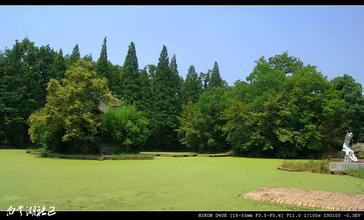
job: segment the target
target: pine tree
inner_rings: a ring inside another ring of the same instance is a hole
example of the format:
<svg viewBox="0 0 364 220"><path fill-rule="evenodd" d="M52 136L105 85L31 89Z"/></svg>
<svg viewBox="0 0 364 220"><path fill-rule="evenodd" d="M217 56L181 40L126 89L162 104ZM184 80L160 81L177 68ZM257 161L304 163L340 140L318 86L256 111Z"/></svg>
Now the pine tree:
<svg viewBox="0 0 364 220"><path fill-rule="evenodd" d="M176 55L174 54L171 60L170 67L170 68L172 72L173 80L174 85L175 83L175 93L174 93L176 97L175 98L177 99L176 112L177 115L181 113L182 109L183 99L183 94L182 90L183 84L183 78L179 75L177 62L176 59Z"/></svg>
<svg viewBox="0 0 364 220"><path fill-rule="evenodd" d="M110 77L110 71L108 63L107 48L107 38L105 37L103 41L102 47L101 49L100 56L97 62L96 68L96 72L100 75L107 78L109 81Z"/></svg>
<svg viewBox="0 0 364 220"><path fill-rule="evenodd" d="M209 86L209 88L218 87L220 87L224 86L224 82L221 77L220 74L218 63L215 61L210 77Z"/></svg>
<svg viewBox="0 0 364 220"><path fill-rule="evenodd" d="M178 100L178 96L176 93L178 85L176 82L176 66L177 65L173 64L174 70L172 70L169 64L169 61L167 49L164 45L160 54L159 61L157 67L155 71L155 75L152 80L153 102L153 112L154 130L152 136L152 143L156 146L165 147L163 148L172 147L176 147L178 144L176 140L176 134L175 129L178 127L177 122L177 112L179 112Z"/></svg>
<svg viewBox="0 0 364 220"><path fill-rule="evenodd" d="M65 60L63 56L63 52L61 48L57 54L55 61L55 67L57 71L56 74L56 79L60 79L64 77L64 74L66 70L66 65Z"/></svg>
<svg viewBox="0 0 364 220"><path fill-rule="evenodd" d="M76 44L72 51L72 53L69 59L70 59L69 61L69 65L71 65L78 61L80 58L80 53L78 44Z"/></svg>
<svg viewBox="0 0 364 220"><path fill-rule="evenodd" d="M198 100L199 96L201 93L203 88L202 86L202 82L200 78L197 73L196 74L195 67L192 65L190 65L186 79L184 83L183 88L184 99L185 103L189 101L191 101L195 104Z"/></svg>
<svg viewBox="0 0 364 220"><path fill-rule="evenodd" d="M129 104L135 104L139 110L142 106L141 81L138 66L138 60L137 58L135 46L133 42L131 42L129 46L127 55L125 59L123 67L122 84L122 88L123 94L122 96L124 101Z"/></svg>
<svg viewBox="0 0 364 220"><path fill-rule="evenodd" d="M207 90L209 83L211 71L210 69L206 72L208 73L205 73L201 72L199 76L200 79L203 85L203 90Z"/></svg>

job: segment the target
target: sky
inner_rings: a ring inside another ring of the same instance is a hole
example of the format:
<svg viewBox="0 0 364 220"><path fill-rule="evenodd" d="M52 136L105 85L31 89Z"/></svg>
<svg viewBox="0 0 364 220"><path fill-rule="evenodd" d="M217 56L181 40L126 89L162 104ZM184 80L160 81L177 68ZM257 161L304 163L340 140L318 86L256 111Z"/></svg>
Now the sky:
<svg viewBox="0 0 364 220"><path fill-rule="evenodd" d="M204 72L213 67L214 60L218 62L221 76L231 85L237 80L244 80L252 72L256 61L262 56L268 58L286 51L292 56L298 57L306 64L314 65L329 79L345 74L349 74L357 81L364 85L364 6L0 6L0 50L13 47L15 40L21 40L27 37L38 46L48 44L56 50L62 49L64 54L69 54L77 43L80 48L81 56L91 53L94 60L98 59L103 39L107 35L108 58L112 63L122 65L124 61L130 41L135 43L140 69L149 64L156 64L163 45L167 47L170 58L176 54L179 73L185 78L189 65L194 65L197 72Z"/></svg>

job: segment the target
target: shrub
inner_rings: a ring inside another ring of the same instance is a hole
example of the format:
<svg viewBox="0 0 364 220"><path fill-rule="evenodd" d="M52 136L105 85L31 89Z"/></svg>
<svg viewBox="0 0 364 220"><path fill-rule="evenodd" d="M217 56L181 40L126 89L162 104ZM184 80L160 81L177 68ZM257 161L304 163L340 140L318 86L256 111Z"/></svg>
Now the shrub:
<svg viewBox="0 0 364 220"><path fill-rule="evenodd" d="M143 112L139 111L132 105L128 105L113 109L109 106L107 110L103 115L101 120L102 126L102 135L105 142L110 143L115 143L119 144L123 151L130 152L135 152L139 150L141 146L145 144L150 133L148 127L149 122L145 116Z"/></svg>
<svg viewBox="0 0 364 220"><path fill-rule="evenodd" d="M304 162L302 161L283 161L282 165L281 166L282 169L285 170L293 171L304 172L306 171L314 173L330 173L328 162L324 161L315 161L312 160Z"/></svg>

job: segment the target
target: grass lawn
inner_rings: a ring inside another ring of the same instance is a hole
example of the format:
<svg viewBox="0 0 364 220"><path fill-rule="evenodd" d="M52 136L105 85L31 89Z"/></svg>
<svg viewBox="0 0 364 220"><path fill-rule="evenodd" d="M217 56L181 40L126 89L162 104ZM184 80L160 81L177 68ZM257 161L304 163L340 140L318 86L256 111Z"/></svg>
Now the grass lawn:
<svg viewBox="0 0 364 220"><path fill-rule="evenodd" d="M157 157L153 160L108 160L104 161L45 158L37 158L30 154L26 154L24 150L0 150L0 210L7 210L11 205L16 206L22 205L26 206L41 205L48 206L55 205L56 210L305 210L304 208L292 206L284 206L263 202L241 199L239 195L265 186L298 188L338 192L364 193L364 180L356 177L302 172L287 172L276 169L282 162L278 159L255 159L231 157L183 157L179 158L167 157Z"/></svg>
<svg viewBox="0 0 364 220"><path fill-rule="evenodd" d="M198 153L190 152L140 152L141 154L154 155L158 154L161 155L193 155Z"/></svg>

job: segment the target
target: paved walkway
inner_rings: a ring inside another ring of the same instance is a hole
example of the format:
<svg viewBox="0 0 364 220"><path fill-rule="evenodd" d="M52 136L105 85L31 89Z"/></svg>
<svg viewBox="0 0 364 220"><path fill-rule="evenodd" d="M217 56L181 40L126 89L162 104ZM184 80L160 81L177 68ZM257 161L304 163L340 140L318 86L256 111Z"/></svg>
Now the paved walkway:
<svg viewBox="0 0 364 220"><path fill-rule="evenodd" d="M291 205L308 206L306 207L329 209L336 210L355 211L364 211L364 194L354 194L334 192L329 192L309 190L286 188L279 188L265 187L255 191L247 193L242 196L243 198L276 203Z"/></svg>

